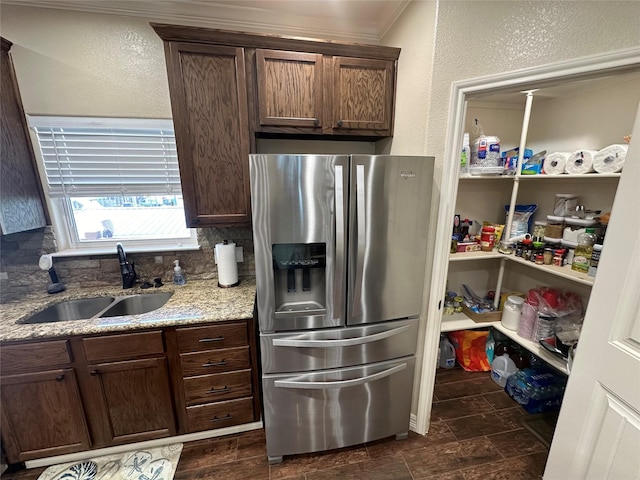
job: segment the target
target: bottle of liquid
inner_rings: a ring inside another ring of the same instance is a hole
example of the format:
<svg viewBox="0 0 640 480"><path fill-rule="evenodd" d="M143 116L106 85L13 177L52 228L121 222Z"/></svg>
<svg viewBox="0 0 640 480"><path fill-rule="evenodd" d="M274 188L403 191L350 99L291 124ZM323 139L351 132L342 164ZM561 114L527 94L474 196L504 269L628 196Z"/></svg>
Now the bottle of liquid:
<svg viewBox="0 0 640 480"><path fill-rule="evenodd" d="M445 334L441 334L440 344L439 367L448 369L455 367L455 350L453 346Z"/></svg>
<svg viewBox="0 0 640 480"><path fill-rule="evenodd" d="M469 174L469 165L471 153L469 139L469 133L464 133L463 138L463 147L461 152L460 169L460 176L465 176Z"/></svg>
<svg viewBox="0 0 640 480"><path fill-rule="evenodd" d="M577 239L578 243L575 250L572 266L571 265L572 270L584 273L588 273L594 244L596 240L596 236L593 228L586 228L584 232L579 234Z"/></svg>
<svg viewBox="0 0 640 480"><path fill-rule="evenodd" d="M182 270L179 264L179 260L174 260L174 264L173 283L176 285L182 285L186 284L186 280Z"/></svg>

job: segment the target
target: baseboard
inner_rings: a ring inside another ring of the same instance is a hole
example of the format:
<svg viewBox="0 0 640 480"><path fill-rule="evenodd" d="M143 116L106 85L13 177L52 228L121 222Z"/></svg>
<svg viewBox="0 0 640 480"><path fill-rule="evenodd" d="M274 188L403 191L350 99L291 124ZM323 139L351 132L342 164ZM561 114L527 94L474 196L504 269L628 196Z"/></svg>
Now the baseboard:
<svg viewBox="0 0 640 480"><path fill-rule="evenodd" d="M150 448L175 443L181 443L217 437L249 431L263 428L262 421L252 423L212 430L176 436L136 443L121 445L86 451L26 461L25 465L27 469L83 460L111 454L115 454L138 449Z"/></svg>

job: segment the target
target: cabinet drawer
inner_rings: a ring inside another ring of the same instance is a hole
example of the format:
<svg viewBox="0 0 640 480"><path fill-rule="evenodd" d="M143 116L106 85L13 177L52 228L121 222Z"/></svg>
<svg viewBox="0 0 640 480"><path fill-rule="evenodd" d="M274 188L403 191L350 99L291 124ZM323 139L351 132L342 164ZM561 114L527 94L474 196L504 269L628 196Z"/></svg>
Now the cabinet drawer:
<svg viewBox="0 0 640 480"><path fill-rule="evenodd" d="M247 345L248 343L246 322L240 322L235 324L214 325L204 327L182 328L176 330L178 349L181 353L234 347Z"/></svg>
<svg viewBox="0 0 640 480"><path fill-rule="evenodd" d="M183 377L211 374L246 369L250 369L249 346L242 347L185 354L181 354L180 357Z"/></svg>
<svg viewBox="0 0 640 480"><path fill-rule="evenodd" d="M9 345L3 345L0 349L0 363L2 374L10 374L16 372L23 372L44 367L48 369L67 365L71 363L71 357L67 340L59 340L55 341L31 344Z"/></svg>
<svg viewBox="0 0 640 480"><path fill-rule="evenodd" d="M219 402L204 405L187 407L188 427L189 432L194 432L225 427L252 422L254 418L252 401L251 397L242 399Z"/></svg>
<svg viewBox="0 0 640 480"><path fill-rule="evenodd" d="M83 345L85 352L87 362L92 363L121 360L153 355L160 355L164 354L164 347L161 331L147 332L96 337L87 338L83 339Z"/></svg>
<svg viewBox="0 0 640 480"><path fill-rule="evenodd" d="M191 406L206 403L215 402L250 396L252 393L251 374L251 370L243 370L241 371L200 376L187 378L184 380L185 396L187 405Z"/></svg>

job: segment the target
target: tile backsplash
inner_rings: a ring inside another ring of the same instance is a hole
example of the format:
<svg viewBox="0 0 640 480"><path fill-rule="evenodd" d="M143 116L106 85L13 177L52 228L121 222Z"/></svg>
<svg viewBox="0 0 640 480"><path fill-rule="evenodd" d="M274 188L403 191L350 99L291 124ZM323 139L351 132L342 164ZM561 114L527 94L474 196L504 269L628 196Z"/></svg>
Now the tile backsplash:
<svg viewBox="0 0 640 480"><path fill-rule="evenodd" d="M255 276L252 232L250 227L218 228L198 229L197 233L200 250L172 252L173 251L143 253L127 252L127 260L134 263L141 282L159 277L166 283L172 281L173 261L178 259L187 279L217 279L217 270L214 258L214 246L226 239L243 248L244 261L238 264L238 274L239 278ZM50 226L42 229L0 236L0 303L17 299L30 293L45 292L50 282L49 274L39 268L39 257L44 254L56 252L55 234ZM114 248L113 255L101 255L70 257L58 257L53 259L53 265L61 281L70 288L95 287L121 284L121 277L118 259Z"/></svg>

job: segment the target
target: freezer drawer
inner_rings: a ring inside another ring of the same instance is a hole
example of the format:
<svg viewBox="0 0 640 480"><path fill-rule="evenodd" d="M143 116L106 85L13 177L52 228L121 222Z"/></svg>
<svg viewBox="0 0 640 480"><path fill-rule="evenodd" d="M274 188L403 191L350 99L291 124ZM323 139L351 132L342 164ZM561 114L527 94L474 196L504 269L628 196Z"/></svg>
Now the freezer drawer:
<svg viewBox="0 0 640 480"><path fill-rule="evenodd" d="M268 458L272 462L277 462L282 455L287 455L326 450L367 442L397 434L408 432L415 361L415 356L410 357L358 367L352 367L305 374L281 375L263 375L264 415Z"/></svg>
<svg viewBox="0 0 640 480"><path fill-rule="evenodd" d="M263 373L277 373L320 370L325 369L361 365L415 354L418 334L418 318L355 327L317 330L313 331L270 334L262 334L260 338Z"/></svg>

